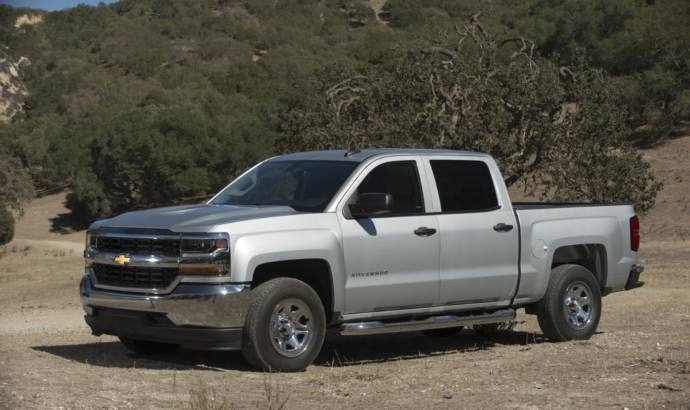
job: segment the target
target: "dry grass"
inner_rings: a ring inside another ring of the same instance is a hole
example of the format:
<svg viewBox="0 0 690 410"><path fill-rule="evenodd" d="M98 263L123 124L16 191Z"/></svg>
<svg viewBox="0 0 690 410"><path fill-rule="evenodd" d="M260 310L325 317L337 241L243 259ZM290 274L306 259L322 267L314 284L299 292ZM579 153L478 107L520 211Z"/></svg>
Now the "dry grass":
<svg viewBox="0 0 690 410"><path fill-rule="evenodd" d="M187 402L176 400L174 407L175 409L204 410L229 410L243 407L232 402L209 383L199 379L189 389ZM263 396L260 400L253 403L251 407L258 409L271 410L282 410L286 409L290 398L279 385L271 372L265 372L263 376ZM173 391L176 391L177 380L174 376L173 383ZM246 386L236 385L228 388L243 389Z"/></svg>
<svg viewBox="0 0 690 410"><path fill-rule="evenodd" d="M190 389L189 393L188 410L225 410L234 409L235 407L228 403L227 399L219 396L214 388L207 384L199 381L198 384Z"/></svg>

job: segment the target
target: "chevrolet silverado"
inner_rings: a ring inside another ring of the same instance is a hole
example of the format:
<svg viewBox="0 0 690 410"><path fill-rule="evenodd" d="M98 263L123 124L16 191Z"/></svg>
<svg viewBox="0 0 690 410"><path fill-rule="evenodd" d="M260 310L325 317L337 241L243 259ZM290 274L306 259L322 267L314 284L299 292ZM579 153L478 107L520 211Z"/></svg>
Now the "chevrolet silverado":
<svg viewBox="0 0 690 410"><path fill-rule="evenodd" d="M637 256L640 239L638 219L631 204L576 204L512 203L496 162L487 154L447 150L375 149L294 153L265 160L238 177L206 203L131 212L93 223L86 234L85 273L80 285L81 302L93 335L117 335L126 347L143 355L174 351L180 346L198 349L241 350L250 364L263 370L294 371L305 369L319 353L328 328L346 335L421 331L430 335L453 335L466 325L485 335L514 320L517 308L536 315L544 335L553 341L588 339L594 334L602 314L602 295L642 286Z"/></svg>

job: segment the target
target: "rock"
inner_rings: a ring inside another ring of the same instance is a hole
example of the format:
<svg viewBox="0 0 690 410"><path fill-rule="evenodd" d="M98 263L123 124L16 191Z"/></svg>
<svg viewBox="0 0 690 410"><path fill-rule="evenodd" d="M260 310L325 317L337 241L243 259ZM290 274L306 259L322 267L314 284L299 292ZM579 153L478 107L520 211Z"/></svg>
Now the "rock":
<svg viewBox="0 0 690 410"><path fill-rule="evenodd" d="M43 22L43 14L25 14L18 17L15 22L14 27L19 28L24 25L32 25L37 24Z"/></svg>
<svg viewBox="0 0 690 410"><path fill-rule="evenodd" d="M11 56L6 48L0 46L0 121L7 122L11 120L16 114L22 111L23 104L24 100L29 93L27 88L21 79L21 72L20 65L28 64L28 58L22 57L17 61Z"/></svg>

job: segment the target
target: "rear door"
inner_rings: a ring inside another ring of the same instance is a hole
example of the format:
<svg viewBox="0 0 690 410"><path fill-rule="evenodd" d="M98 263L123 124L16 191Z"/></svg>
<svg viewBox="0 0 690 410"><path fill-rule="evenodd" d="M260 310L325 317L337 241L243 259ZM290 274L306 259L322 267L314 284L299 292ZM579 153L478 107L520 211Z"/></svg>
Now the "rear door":
<svg viewBox="0 0 690 410"><path fill-rule="evenodd" d="M486 157L437 156L426 159L424 164L433 183L432 194L440 228L440 281L439 304L444 305L476 304L504 302L511 299L517 286L518 246L518 231L512 208L508 200L501 200L507 197L501 177L492 161ZM500 185L504 192L497 190Z"/></svg>
<svg viewBox="0 0 690 410"><path fill-rule="evenodd" d="M347 275L345 280L346 304L345 313L375 312L428 307L435 303L438 295L439 263L439 238L436 216L427 214L426 210L430 207L429 194L428 180L420 175L424 172L422 160L417 157L394 157L379 159L365 169L345 196L346 200L339 207L338 216L341 225L345 266ZM342 211L352 196L363 193L390 193L393 197L393 209L390 214L360 219L348 219ZM421 233L420 228L426 228L425 233Z"/></svg>

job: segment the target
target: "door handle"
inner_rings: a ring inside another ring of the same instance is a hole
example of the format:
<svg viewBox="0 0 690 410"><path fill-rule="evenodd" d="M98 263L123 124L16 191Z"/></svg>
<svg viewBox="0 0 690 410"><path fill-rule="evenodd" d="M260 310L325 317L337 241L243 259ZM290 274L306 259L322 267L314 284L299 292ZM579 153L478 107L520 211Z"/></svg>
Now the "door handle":
<svg viewBox="0 0 690 410"><path fill-rule="evenodd" d="M504 223L501 222L493 226L493 229L498 232L508 232L512 230L513 229L513 225L508 224Z"/></svg>
<svg viewBox="0 0 690 410"><path fill-rule="evenodd" d="M436 229L425 227L420 227L414 230L414 234L420 236L431 236L435 234L437 232Z"/></svg>

